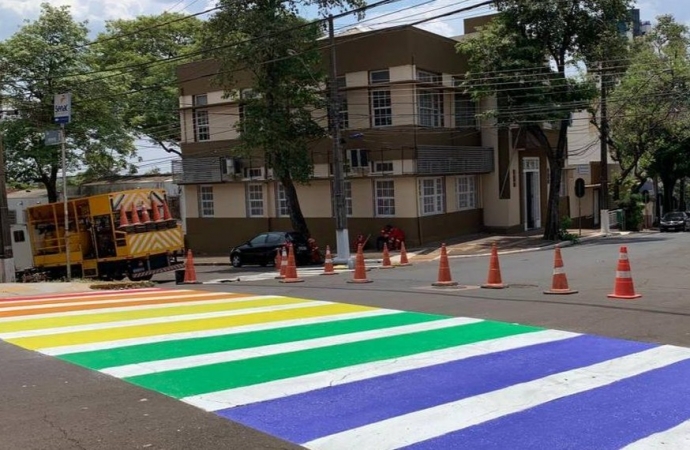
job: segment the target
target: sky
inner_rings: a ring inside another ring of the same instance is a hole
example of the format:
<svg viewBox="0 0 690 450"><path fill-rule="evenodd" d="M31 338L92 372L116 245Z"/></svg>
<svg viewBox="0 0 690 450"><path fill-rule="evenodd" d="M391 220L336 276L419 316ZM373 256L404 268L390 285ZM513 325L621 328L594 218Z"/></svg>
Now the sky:
<svg viewBox="0 0 690 450"><path fill-rule="evenodd" d="M42 1L55 6L70 5L73 16L79 21L87 21L93 37L103 30L105 21L116 19L130 19L140 15L152 15L167 12L197 13L216 7L216 0L0 0L0 41L4 40L16 32L25 21L35 20L38 16ZM401 0L385 6L374 8L368 12L361 25L373 28L377 28L414 22L478 3L482 0ZM690 0L637 0L636 5L640 10L642 21L652 21L661 14L671 14L680 22L690 25ZM489 9L485 7L473 11L427 22L418 26L429 31L449 37L463 34L463 19L488 13ZM139 163L141 174L157 166L163 172L170 172L171 155L145 142L139 142L139 155L144 161ZM356 24L354 16L336 20L336 31L342 31ZM305 17L316 18L316 11L312 8L307 8L301 11Z"/></svg>

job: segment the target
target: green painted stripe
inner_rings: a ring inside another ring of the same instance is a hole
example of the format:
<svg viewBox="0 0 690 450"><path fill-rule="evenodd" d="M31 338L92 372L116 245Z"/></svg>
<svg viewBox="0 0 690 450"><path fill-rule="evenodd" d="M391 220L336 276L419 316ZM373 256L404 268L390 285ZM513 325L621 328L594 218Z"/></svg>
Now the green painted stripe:
<svg viewBox="0 0 690 450"><path fill-rule="evenodd" d="M537 331L541 328L487 321L473 324L352 343L230 362L125 378L135 384L174 397L179 398L246 386L380 360L389 359L497 338Z"/></svg>
<svg viewBox="0 0 690 450"><path fill-rule="evenodd" d="M96 370L118 366L219 352L257 347L352 333L445 319L445 316L404 312L390 315L350 319L314 324L293 326L273 329L216 336L182 339L164 342L141 344L112 349L89 351L63 355L59 358Z"/></svg>

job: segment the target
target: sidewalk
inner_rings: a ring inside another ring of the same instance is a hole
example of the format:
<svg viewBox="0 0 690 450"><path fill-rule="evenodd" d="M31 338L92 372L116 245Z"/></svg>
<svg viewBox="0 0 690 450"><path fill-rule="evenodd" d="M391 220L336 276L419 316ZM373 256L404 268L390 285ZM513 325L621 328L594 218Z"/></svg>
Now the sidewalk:
<svg viewBox="0 0 690 450"><path fill-rule="evenodd" d="M72 282L68 283L58 282L38 282L36 283L0 283L0 299L22 296L33 296L52 295L69 293L88 292L93 291L89 288L92 283L86 282Z"/></svg>

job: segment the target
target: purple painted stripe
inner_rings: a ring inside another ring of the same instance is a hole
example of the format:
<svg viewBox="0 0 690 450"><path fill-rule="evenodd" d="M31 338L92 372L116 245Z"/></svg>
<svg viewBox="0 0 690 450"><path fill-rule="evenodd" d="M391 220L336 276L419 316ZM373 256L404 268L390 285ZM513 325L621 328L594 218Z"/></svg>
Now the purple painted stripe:
<svg viewBox="0 0 690 450"><path fill-rule="evenodd" d="M461 448L502 450L508 448L517 450L538 448L553 449L595 449L600 450L617 449L652 434L669 429L690 418L690 361L686 360L672 365L620 381L611 385L561 399L456 432L406 447L410 450L420 450Z"/></svg>
<svg viewBox="0 0 690 450"><path fill-rule="evenodd" d="M293 442L302 443L321 437L418 410L431 407L584 366L649 349L656 345L590 336L581 336L570 339L460 360L309 392L264 402L218 411L219 415Z"/></svg>

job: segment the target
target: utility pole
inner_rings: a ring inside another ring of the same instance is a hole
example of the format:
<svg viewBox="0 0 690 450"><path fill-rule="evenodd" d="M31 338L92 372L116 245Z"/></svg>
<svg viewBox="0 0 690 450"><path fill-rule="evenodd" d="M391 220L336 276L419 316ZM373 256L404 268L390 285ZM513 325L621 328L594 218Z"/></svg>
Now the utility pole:
<svg viewBox="0 0 690 450"><path fill-rule="evenodd" d="M600 90L600 161L600 216L601 232L604 236L610 234L609 213L608 162L608 135L609 131L608 122L607 99L607 87L606 83L607 79L603 62L600 67L601 71L600 80L601 85Z"/></svg>
<svg viewBox="0 0 690 450"><path fill-rule="evenodd" d="M333 190L337 254L336 262L340 264L349 263L350 259L349 239L347 225L347 213L345 199L345 189L343 159L341 147L340 112L340 106L337 78L336 54L333 15L328 16L330 54L329 86L330 90L329 110L331 129L334 173Z"/></svg>
<svg viewBox="0 0 690 450"><path fill-rule="evenodd" d="M6 187L6 174L4 156L3 136L0 133L0 283L15 282L15 268L12 248L10 228L9 212ZM2 113L2 109L0 109L0 120Z"/></svg>
<svg viewBox="0 0 690 450"><path fill-rule="evenodd" d="M61 122L61 153L62 175L64 223L64 237L65 245L66 267L66 281L71 281L71 263L70 259L69 232L69 215L67 185L67 175L66 152L66 143L65 124Z"/></svg>

